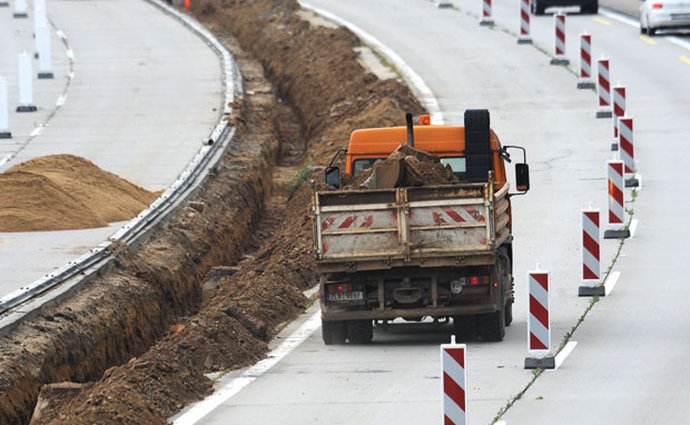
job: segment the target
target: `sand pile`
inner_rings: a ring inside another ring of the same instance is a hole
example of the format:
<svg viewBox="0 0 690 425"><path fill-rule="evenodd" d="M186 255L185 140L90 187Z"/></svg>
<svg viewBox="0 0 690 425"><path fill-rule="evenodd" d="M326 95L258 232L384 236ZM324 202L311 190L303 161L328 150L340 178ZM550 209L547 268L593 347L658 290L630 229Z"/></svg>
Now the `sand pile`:
<svg viewBox="0 0 690 425"><path fill-rule="evenodd" d="M62 230L92 228L105 226L110 222L121 221L131 219L150 204L159 194L148 191L98 167L86 159L70 155L53 155L32 159L11 168L0 175L0 190L3 195L0 199L0 232Z"/></svg>

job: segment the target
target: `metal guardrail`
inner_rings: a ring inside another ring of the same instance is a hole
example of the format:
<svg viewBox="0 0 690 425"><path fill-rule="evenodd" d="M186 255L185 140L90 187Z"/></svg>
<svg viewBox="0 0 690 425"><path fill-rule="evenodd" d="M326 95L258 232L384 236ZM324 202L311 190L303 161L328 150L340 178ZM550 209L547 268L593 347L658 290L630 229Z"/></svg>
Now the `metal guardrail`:
<svg viewBox="0 0 690 425"><path fill-rule="evenodd" d="M105 265L105 259L111 256L113 248L122 243L131 244L145 234L162 218L174 210L177 204L188 197L203 180L204 173L218 161L221 152L227 147L234 136L236 130L228 125L226 118L233 110L230 104L242 94L242 80L231 54L209 31L191 17L178 11L159 0L144 0L175 18L206 42L221 57L225 91L223 115L209 136L207 142L197 153L193 159L177 178L152 204L105 241L86 254L68 263L42 278L5 296L0 299L0 317L28 301L56 288L101 262Z"/></svg>

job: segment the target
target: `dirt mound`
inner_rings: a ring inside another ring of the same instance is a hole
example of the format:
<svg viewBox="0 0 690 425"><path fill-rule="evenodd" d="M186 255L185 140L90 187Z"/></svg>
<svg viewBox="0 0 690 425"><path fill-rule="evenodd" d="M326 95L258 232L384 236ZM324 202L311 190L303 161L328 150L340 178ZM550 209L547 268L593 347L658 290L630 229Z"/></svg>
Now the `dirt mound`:
<svg viewBox="0 0 690 425"><path fill-rule="evenodd" d="M9 232L81 229L106 226L110 222L127 220L133 218L156 198L159 194L150 192L98 167L86 159L70 155L53 155L31 159L23 163L16 165L0 175L0 189L4 193L0 200L0 231Z"/></svg>

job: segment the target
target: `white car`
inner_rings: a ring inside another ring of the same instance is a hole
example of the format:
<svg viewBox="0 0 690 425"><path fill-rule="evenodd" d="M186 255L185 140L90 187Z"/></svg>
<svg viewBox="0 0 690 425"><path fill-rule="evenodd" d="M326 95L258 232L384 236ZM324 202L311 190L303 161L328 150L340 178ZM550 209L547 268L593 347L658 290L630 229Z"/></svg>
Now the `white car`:
<svg viewBox="0 0 690 425"><path fill-rule="evenodd" d="M690 28L690 0L645 0L640 9L640 32L653 36L658 29L669 29Z"/></svg>

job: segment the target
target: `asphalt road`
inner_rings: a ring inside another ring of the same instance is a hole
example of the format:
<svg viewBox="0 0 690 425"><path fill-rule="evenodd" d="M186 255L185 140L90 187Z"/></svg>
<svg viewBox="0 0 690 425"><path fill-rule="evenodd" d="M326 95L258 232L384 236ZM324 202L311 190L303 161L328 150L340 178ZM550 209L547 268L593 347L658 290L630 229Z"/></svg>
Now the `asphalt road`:
<svg viewBox="0 0 690 425"><path fill-rule="evenodd" d="M202 40L169 16L142 0L122 0L115 2L86 1L74 2L48 1L48 15L56 28L65 34L73 56L73 78L68 83L69 63L66 48L53 31L53 44L55 80L34 81L38 112L31 114L10 113L10 124L14 139L0 141L0 170L33 157L58 153L68 153L85 157L104 169L152 190L160 190L172 183L192 158L215 125L222 110L222 78L219 58ZM0 296L29 283L67 262L87 252L117 230L115 225L107 228L62 232L0 233ZM0 70L10 81L10 105L12 112L16 106L16 51L21 48L32 49L33 20L14 20L10 8L0 9ZM56 107L58 97L65 95L63 107Z"/></svg>
<svg viewBox="0 0 690 425"><path fill-rule="evenodd" d="M553 32L551 16L532 18L534 47L516 45L517 1L494 4L496 26L493 30L477 26L479 1L455 1L455 10L439 10L429 1L361 0L314 0L310 2L358 25L397 52L426 82L438 98L447 121L460 124L465 108L488 107L492 112L492 124L504 143L527 146L534 189L513 203L516 262L517 300L514 323L503 343L470 343L468 367L470 424L491 423L501 408L532 381L532 373L521 368L526 353L526 272L538 262L552 274L553 345L560 343L585 310L589 300L576 297L580 271L580 209L590 201L605 209L605 161L611 157L612 121L594 118L597 100L593 91L576 89L576 73L549 64ZM644 187L633 207L641 223L635 239L627 241L616 269L623 274L612 295L598 303L573 338L580 343L558 371L544 373L503 418L510 424L542 424L683 423L690 410L686 383L690 371L681 358L689 349L684 328L688 290L683 278L688 267L681 241L689 230L682 224L688 210L682 194L684 141L690 130L690 54L682 37L674 39L640 37L638 29L603 16L568 16L568 56L575 69L579 52L574 38L585 28L593 35L593 57L610 56L612 80L628 85L628 109L635 118L636 153ZM372 346L323 346L318 330L275 366L207 416L201 423L278 423L405 424L438 423L442 420L438 344L448 340L448 331L431 332L402 327L394 331L376 331ZM604 270L610 263L616 241L604 241Z"/></svg>

